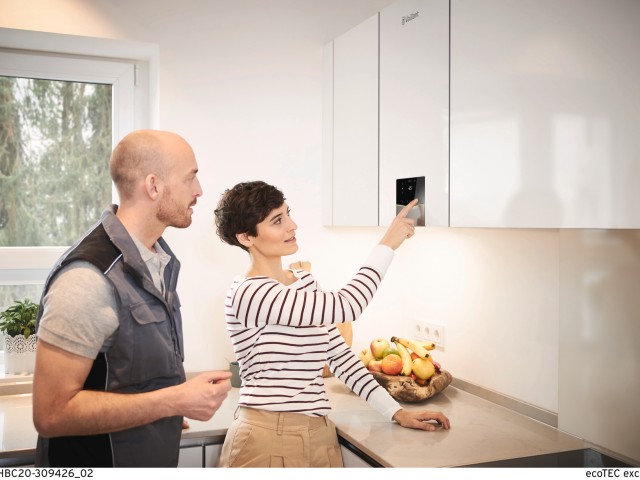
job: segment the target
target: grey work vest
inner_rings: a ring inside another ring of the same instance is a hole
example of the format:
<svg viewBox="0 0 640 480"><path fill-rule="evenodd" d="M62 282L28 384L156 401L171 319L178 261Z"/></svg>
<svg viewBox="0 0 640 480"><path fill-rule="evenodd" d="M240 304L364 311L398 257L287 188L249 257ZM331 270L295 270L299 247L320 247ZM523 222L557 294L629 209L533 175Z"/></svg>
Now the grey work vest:
<svg viewBox="0 0 640 480"><path fill-rule="evenodd" d="M185 381L181 313L176 287L180 264L162 238L157 241L172 258L164 271L165 297L157 290L135 244L115 214L116 206L105 211L100 221L59 259L45 283L43 297L60 269L71 262L79 260L89 261L102 271L115 287L119 308L119 327L116 341L107 352L98 354L83 389L105 391L124 394L147 392L179 384ZM177 467L183 417L168 417L143 426L103 435L61 437L46 439L39 437L36 454L36 466L85 467Z"/></svg>

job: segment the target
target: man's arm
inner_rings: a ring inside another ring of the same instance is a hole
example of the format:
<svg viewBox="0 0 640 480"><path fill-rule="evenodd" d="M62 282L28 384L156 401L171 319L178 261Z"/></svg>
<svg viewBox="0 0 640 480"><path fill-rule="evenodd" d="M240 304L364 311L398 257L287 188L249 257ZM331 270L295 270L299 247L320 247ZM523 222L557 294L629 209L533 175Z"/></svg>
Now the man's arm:
<svg viewBox="0 0 640 480"><path fill-rule="evenodd" d="M183 416L198 420L208 420L218 410L231 387L229 380L231 373L224 371L203 373L179 385L141 394L123 394L83 390L83 386L93 364L91 359L71 353L40 340L37 349L33 388L33 421L38 433L45 437L98 434L118 431L150 423L161 418L173 416Z"/></svg>

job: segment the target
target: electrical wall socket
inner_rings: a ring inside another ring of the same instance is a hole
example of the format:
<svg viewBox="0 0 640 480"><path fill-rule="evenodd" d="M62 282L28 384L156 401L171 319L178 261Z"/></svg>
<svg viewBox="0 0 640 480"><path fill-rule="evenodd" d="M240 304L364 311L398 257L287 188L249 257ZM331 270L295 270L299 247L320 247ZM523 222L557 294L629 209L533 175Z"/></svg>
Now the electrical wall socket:
<svg viewBox="0 0 640 480"><path fill-rule="evenodd" d="M416 340L435 343L437 348L444 350L444 326L437 324L421 321L417 321L415 329L415 335Z"/></svg>

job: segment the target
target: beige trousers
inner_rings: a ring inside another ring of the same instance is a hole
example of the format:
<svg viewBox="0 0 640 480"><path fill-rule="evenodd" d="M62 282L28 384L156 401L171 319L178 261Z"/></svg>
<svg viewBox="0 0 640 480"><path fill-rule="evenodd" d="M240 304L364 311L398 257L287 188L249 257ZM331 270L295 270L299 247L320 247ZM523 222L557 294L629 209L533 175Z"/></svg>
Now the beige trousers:
<svg viewBox="0 0 640 480"><path fill-rule="evenodd" d="M236 417L229 429L223 445L219 467L246 467L271 468L284 467L310 468L323 467L344 467L334 424L326 417L315 417L294 413L281 413L242 407L238 407Z"/></svg>

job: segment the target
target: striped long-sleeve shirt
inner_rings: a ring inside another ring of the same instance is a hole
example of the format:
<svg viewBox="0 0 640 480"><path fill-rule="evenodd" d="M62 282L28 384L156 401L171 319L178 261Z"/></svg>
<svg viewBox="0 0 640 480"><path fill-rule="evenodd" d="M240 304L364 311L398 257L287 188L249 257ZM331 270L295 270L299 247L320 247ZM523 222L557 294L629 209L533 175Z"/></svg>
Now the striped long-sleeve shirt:
<svg viewBox="0 0 640 480"><path fill-rule="evenodd" d="M273 411L295 412L316 416L329 414L330 406L324 388L322 373L324 364L352 390L387 418L391 418L401 407L376 381L344 341L334 324L356 320L373 297L393 257L393 249L378 244L353 279L337 292L322 292L312 275L304 271L293 271L298 280L286 286L273 279L261 276L236 278L229 290L225 306L227 327L240 368L242 383L238 405Z"/></svg>

